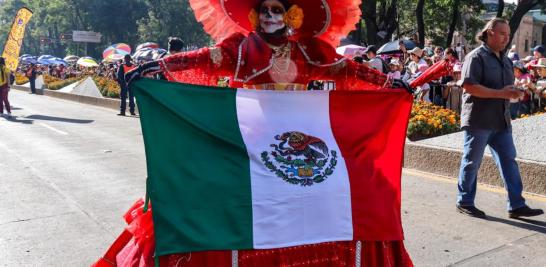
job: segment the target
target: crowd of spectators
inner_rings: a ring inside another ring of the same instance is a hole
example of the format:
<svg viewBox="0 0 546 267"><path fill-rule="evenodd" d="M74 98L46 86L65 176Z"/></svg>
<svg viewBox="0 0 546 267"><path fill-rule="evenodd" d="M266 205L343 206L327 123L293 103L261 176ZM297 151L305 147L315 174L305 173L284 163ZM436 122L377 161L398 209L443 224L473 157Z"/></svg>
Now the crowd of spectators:
<svg viewBox="0 0 546 267"><path fill-rule="evenodd" d="M406 49L404 42L399 41L399 52L386 55L378 55L376 47L372 45L354 55L354 60L383 72L394 79L401 79L410 82L436 63L443 60L449 61L452 67L452 72L442 78L428 83L416 88L416 99L433 103L453 110L460 113L461 109L461 100L463 89L455 82L460 79L463 61L467 52L464 45L458 44L453 47L426 47L422 48L416 47L410 50ZM511 99L511 114L513 119L526 114L530 114L543 108L546 96L546 50L541 44L532 49L534 55L519 59L515 45L508 51L507 55L511 60L515 75L515 87L524 92L524 96L518 99Z"/></svg>

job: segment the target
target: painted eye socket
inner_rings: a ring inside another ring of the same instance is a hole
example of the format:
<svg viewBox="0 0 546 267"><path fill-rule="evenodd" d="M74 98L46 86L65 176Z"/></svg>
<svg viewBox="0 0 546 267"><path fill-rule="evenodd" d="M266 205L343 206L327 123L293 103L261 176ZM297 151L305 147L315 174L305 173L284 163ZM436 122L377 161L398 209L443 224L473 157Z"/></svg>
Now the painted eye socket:
<svg viewBox="0 0 546 267"><path fill-rule="evenodd" d="M273 14L282 14L284 13L284 9L280 7L272 7L271 10Z"/></svg>
<svg viewBox="0 0 546 267"><path fill-rule="evenodd" d="M262 7L261 6L260 13L264 14L268 14L270 10L272 14L276 14L276 15L285 13L284 8L275 6L271 7L264 7L266 6Z"/></svg>

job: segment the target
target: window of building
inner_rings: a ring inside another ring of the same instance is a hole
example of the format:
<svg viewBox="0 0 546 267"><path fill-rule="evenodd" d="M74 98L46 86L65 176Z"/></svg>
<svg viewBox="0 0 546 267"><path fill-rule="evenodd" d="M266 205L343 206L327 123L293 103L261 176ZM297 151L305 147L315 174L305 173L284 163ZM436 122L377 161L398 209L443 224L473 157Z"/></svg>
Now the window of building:
<svg viewBox="0 0 546 267"><path fill-rule="evenodd" d="M536 47L537 46L537 42L535 39L533 42L533 47Z"/></svg>
<svg viewBox="0 0 546 267"><path fill-rule="evenodd" d="M529 43L527 39L525 41L524 51L527 52L529 51Z"/></svg>

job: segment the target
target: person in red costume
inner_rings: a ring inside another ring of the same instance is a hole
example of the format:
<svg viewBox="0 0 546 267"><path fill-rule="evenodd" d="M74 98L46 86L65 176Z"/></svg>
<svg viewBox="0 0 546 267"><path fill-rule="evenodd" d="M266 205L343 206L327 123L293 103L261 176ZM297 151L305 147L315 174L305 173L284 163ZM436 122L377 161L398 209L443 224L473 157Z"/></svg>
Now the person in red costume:
<svg viewBox="0 0 546 267"><path fill-rule="evenodd" d="M218 42L216 46L178 54L144 65L127 76L128 81L161 70L169 80L197 84L216 85L219 77L231 77L230 87L278 90L304 90L309 80L324 80L335 81L337 88L347 90L376 89L390 87L406 87L401 81L394 82L380 72L368 67L349 60L337 54L334 47L338 45L340 39L353 29L360 15L359 0L329 1L280 1L276 0L258 1L191 0L190 3L195 12L197 19L203 23L206 31Z"/></svg>
<svg viewBox="0 0 546 267"><path fill-rule="evenodd" d="M216 42L216 46L172 55L143 65L126 74L125 79L129 83L141 77L161 72L171 81L216 86L219 78L230 77L230 87L270 90L306 90L308 82L312 80L327 80L336 82L336 90L369 90L385 88L405 88L412 91L404 82L390 79L379 71L346 59L335 52L335 45L353 29L360 16L360 0L322 0L316 1L300 0L189 0L197 18ZM403 240L363 240L331 242L285 248L241 251L209 251L167 255L154 258L154 234L151 205L145 207L144 200L139 200L124 216L129 225L104 256L94 266L197 266L414 266L404 247Z"/></svg>

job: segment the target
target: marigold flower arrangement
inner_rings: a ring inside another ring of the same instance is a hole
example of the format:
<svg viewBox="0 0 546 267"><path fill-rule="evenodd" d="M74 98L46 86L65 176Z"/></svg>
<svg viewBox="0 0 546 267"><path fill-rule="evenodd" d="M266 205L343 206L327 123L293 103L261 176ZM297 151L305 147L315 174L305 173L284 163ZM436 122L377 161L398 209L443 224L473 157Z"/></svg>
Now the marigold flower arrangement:
<svg viewBox="0 0 546 267"><path fill-rule="evenodd" d="M103 96L115 98L119 97L120 92L120 88L118 83L115 81L111 79L99 76L94 76L93 79Z"/></svg>
<svg viewBox="0 0 546 267"><path fill-rule="evenodd" d="M47 88L51 90L57 90L69 85L80 80L82 78L78 77L73 77L62 80L55 81L47 84Z"/></svg>
<svg viewBox="0 0 546 267"><path fill-rule="evenodd" d="M427 102L416 102L412 109L408 127L407 135L410 140L417 140L456 132L460 130L460 116L454 111L437 106Z"/></svg>
<svg viewBox="0 0 546 267"><path fill-rule="evenodd" d="M529 114L522 114L516 119L526 118L530 118L528 117L539 115L546 114L546 107L544 107L543 110L536 111L535 113Z"/></svg>
<svg viewBox="0 0 546 267"><path fill-rule="evenodd" d="M16 74L15 72L15 84L18 85L22 85L28 83L29 81L28 77L25 76L25 74L17 72Z"/></svg>
<svg viewBox="0 0 546 267"><path fill-rule="evenodd" d="M46 85L46 87L51 83L61 81L61 79L55 77L48 74L44 74L43 76L45 85Z"/></svg>

